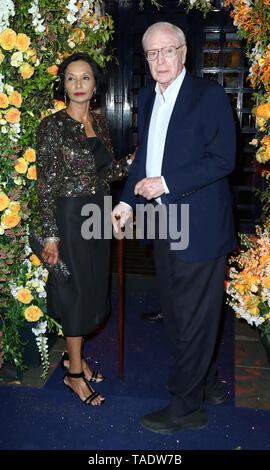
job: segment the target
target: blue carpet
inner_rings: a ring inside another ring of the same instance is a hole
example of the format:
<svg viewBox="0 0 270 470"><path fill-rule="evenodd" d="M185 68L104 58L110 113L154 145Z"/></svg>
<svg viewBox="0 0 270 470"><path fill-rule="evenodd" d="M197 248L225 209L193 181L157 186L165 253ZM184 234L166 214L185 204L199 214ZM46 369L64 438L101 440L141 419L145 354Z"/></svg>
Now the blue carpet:
<svg viewBox="0 0 270 470"><path fill-rule="evenodd" d="M102 407L86 406L62 384L63 371L58 367L42 389L0 386L1 417L0 424L0 449L5 450L169 450L230 450L240 447L244 450L270 450L268 429L270 412L243 408L234 408L233 382L234 342L233 313L228 309L219 354L219 369L220 377L224 384L227 396L227 402L219 406L207 405L209 416L209 425L205 430L180 432L170 436L163 436L144 430L140 425L140 417L144 414L166 406L169 396L166 387L167 374L172 360L168 344L164 335L162 323L153 324L140 320L140 313L158 308L157 297L153 294L130 293L126 296L125 309L125 356L124 379L119 381L118 365L117 294L112 292L112 315L100 333L86 343L85 354L91 365L96 367L106 376L106 382L96 385L95 389L105 395L106 401Z"/></svg>

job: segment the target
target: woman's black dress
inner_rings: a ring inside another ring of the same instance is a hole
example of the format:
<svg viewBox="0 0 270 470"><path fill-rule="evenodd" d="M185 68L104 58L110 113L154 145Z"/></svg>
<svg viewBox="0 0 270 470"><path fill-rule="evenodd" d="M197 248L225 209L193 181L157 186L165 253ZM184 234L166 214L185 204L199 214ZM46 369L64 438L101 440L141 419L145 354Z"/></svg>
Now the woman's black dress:
<svg viewBox="0 0 270 470"><path fill-rule="evenodd" d="M101 218L103 222L104 202L104 194L100 186L99 190L95 195L72 197L58 197L56 201L56 219L60 237L59 254L70 270L71 275L65 286L61 286L50 274L47 283L47 313L61 322L64 336L84 336L90 334L103 322L109 311L109 293L110 239L84 239L81 234L81 227L86 218L81 215L82 206L89 203L98 205L101 211ZM103 144L97 137L87 138L95 158L99 179L101 179L111 161L111 156ZM91 217L91 213L86 217Z"/></svg>

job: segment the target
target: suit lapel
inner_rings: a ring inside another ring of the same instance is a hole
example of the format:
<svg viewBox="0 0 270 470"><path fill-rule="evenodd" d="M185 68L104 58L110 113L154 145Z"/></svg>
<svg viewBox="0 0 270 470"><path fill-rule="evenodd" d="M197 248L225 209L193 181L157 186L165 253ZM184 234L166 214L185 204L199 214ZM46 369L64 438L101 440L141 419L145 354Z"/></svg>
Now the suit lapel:
<svg viewBox="0 0 270 470"><path fill-rule="evenodd" d="M145 178L146 168L147 145L149 129L151 117L156 94L155 90L152 86L149 90L145 90L145 95L141 104L143 108L142 117L142 122L140 136L141 139L139 145L140 149L142 153L141 164L141 173Z"/></svg>

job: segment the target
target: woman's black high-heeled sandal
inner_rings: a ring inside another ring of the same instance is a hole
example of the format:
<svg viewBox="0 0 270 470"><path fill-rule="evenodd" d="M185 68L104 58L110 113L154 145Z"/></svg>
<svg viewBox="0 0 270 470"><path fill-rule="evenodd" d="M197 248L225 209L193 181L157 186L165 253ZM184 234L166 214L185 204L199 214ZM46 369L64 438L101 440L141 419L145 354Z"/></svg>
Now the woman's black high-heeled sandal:
<svg viewBox="0 0 270 470"><path fill-rule="evenodd" d="M98 377L99 372L91 369L92 371L92 373L90 379L88 380L85 378L86 381L90 383L93 382L99 383L104 381L104 377ZM68 370L68 368L64 365L64 361L69 361L69 356L67 352L65 351L62 355L61 359L60 364L63 370ZM81 359L84 359L83 355L81 355Z"/></svg>
<svg viewBox="0 0 270 470"><path fill-rule="evenodd" d="M69 388L72 393L76 393L75 392L70 385L65 382L65 377L67 376L73 378L83 378L84 381L91 392L91 394L84 400L79 399L83 402L83 403L88 405L91 404L94 399L100 396L101 396L98 392L94 391L90 385L89 385L87 380L86 380L83 372L79 373L71 373L68 371L67 371L64 377L63 383ZM105 401L105 399L104 399L98 404L100 405L91 405L94 406L98 406L102 405Z"/></svg>

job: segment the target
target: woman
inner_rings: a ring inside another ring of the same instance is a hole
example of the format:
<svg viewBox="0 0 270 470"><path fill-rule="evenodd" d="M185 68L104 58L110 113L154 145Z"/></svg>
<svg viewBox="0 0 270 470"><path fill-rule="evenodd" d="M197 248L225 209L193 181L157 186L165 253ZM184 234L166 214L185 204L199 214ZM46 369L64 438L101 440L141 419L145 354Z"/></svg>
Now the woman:
<svg viewBox="0 0 270 470"><path fill-rule="evenodd" d="M108 290L110 239L84 239L81 234L81 226L84 219L81 215L82 206L89 203L97 204L102 212L104 208L104 197L109 191L109 182L125 177L128 173L128 166L132 161L125 158L118 161L113 158L112 148L106 118L89 110L90 100L102 86L102 74L96 63L86 53L76 53L69 57L60 65L58 73L60 80L55 97L65 100L67 107L43 119L37 131L37 173L39 206L44 242L43 259L53 266L60 256L69 268L71 275L65 286L59 285L50 274L47 284L47 313L60 319L66 339L66 350L62 357L61 363L66 372L63 383L77 394L83 402L95 406L104 403L104 397L93 390L90 382L100 382L104 380L101 374L91 370L82 355L84 337L94 331L102 322L108 313Z"/></svg>

